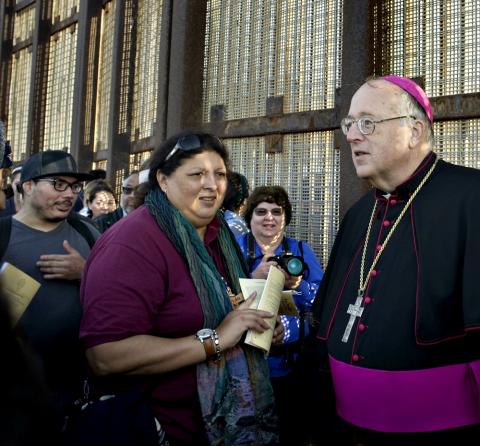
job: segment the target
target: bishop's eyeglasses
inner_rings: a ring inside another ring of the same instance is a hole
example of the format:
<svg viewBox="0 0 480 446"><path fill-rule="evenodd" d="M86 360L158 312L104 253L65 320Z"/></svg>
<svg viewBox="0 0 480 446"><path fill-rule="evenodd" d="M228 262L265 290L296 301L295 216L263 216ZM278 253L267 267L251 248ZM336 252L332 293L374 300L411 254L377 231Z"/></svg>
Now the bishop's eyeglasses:
<svg viewBox="0 0 480 446"><path fill-rule="evenodd" d="M371 119L373 118L363 117L358 119L354 119L349 117L343 118L341 121L341 127L342 131L346 136L353 124L356 124L359 131L364 135L370 135L374 132L376 124L398 119L409 118L416 119L416 117L412 115L404 115L395 117L377 120Z"/></svg>

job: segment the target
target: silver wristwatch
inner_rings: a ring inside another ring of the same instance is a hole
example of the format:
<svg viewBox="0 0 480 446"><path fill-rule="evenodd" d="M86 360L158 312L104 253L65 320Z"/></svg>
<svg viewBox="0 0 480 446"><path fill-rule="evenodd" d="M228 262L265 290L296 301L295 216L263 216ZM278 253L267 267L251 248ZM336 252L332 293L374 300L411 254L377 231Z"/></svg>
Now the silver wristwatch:
<svg viewBox="0 0 480 446"><path fill-rule="evenodd" d="M203 345L206 353L207 359L211 359L217 360L220 358L221 352L218 335L214 329L207 328L203 328L197 332L195 336Z"/></svg>

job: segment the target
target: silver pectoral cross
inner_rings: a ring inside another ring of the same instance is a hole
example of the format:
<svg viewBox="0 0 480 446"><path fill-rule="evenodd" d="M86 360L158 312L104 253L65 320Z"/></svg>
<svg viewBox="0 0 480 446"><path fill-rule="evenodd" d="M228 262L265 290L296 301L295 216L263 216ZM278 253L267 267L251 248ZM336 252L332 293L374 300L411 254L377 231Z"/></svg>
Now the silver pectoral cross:
<svg viewBox="0 0 480 446"><path fill-rule="evenodd" d="M359 292L359 294L354 305L350 304L348 307L347 314L351 315L350 316L349 320L342 338L342 342L347 343L356 318L361 317L364 309L361 305L363 301L363 292Z"/></svg>

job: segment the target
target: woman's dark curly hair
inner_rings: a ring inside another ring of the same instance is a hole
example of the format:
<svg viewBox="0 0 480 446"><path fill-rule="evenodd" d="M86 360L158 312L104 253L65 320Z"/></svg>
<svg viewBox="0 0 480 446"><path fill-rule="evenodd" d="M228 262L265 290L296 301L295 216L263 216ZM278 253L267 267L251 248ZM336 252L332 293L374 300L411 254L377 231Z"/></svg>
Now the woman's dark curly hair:
<svg viewBox="0 0 480 446"><path fill-rule="evenodd" d="M244 214L244 218L247 225L250 229L250 224L254 210L261 202L274 203L283 208L285 215L285 224L287 225L290 223L292 215L292 207L289 199L288 194L284 188L280 186L261 186L256 188L255 188L247 200L246 208Z"/></svg>
<svg viewBox="0 0 480 446"><path fill-rule="evenodd" d="M113 197L115 197L115 192L108 182L104 180L98 179L93 181L89 183L88 187L85 191L87 204L92 203L95 199L96 195L101 192L106 192L112 194Z"/></svg>
<svg viewBox="0 0 480 446"><path fill-rule="evenodd" d="M236 212L248 197L249 193L249 188L248 181L245 176L237 172L228 172L227 177L228 182L225 196L222 207L227 210L231 211Z"/></svg>

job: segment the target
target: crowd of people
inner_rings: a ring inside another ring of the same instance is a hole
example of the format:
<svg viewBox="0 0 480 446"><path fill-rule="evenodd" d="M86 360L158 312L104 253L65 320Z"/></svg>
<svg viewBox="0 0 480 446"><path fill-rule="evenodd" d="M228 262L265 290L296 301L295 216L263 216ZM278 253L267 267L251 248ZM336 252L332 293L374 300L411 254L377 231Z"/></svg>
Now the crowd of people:
<svg viewBox="0 0 480 446"><path fill-rule="evenodd" d="M34 437L52 444L66 444L69 418L87 383L92 395L106 399L129 392L144 396L149 405L149 422L156 435L153 444L164 446L251 445L305 446L314 444L357 445L421 445L446 442L465 444L480 431L480 318L476 282L480 237L474 228L480 191L480 171L443 162L434 152L433 111L426 93L409 78L391 75L367 80L353 96L348 114L339 124L349 143L356 173L373 187L345 214L325 271L308 243L287 235L294 214L288 192L280 185L263 185L250 190L248 178L231 170L228 151L221 140L213 134L187 131L172 136L156 147L147 165L125 177L118 203L103 171L80 172L73 157L60 149L36 153L10 169L9 198L2 197L0 225L0 259L16 268L13 277L38 288L25 303L18 320L12 321L7 304L12 298L7 286L1 287L0 319L9 380L2 406L13 411L2 422L1 435L13 445L31 444ZM285 279L284 291L293 298L295 314L275 314L255 308L256 294L241 295L240 279L266 280L271 268L279 268ZM243 342L248 330L261 333L273 329L269 353ZM147 444L125 439L115 445Z"/></svg>

